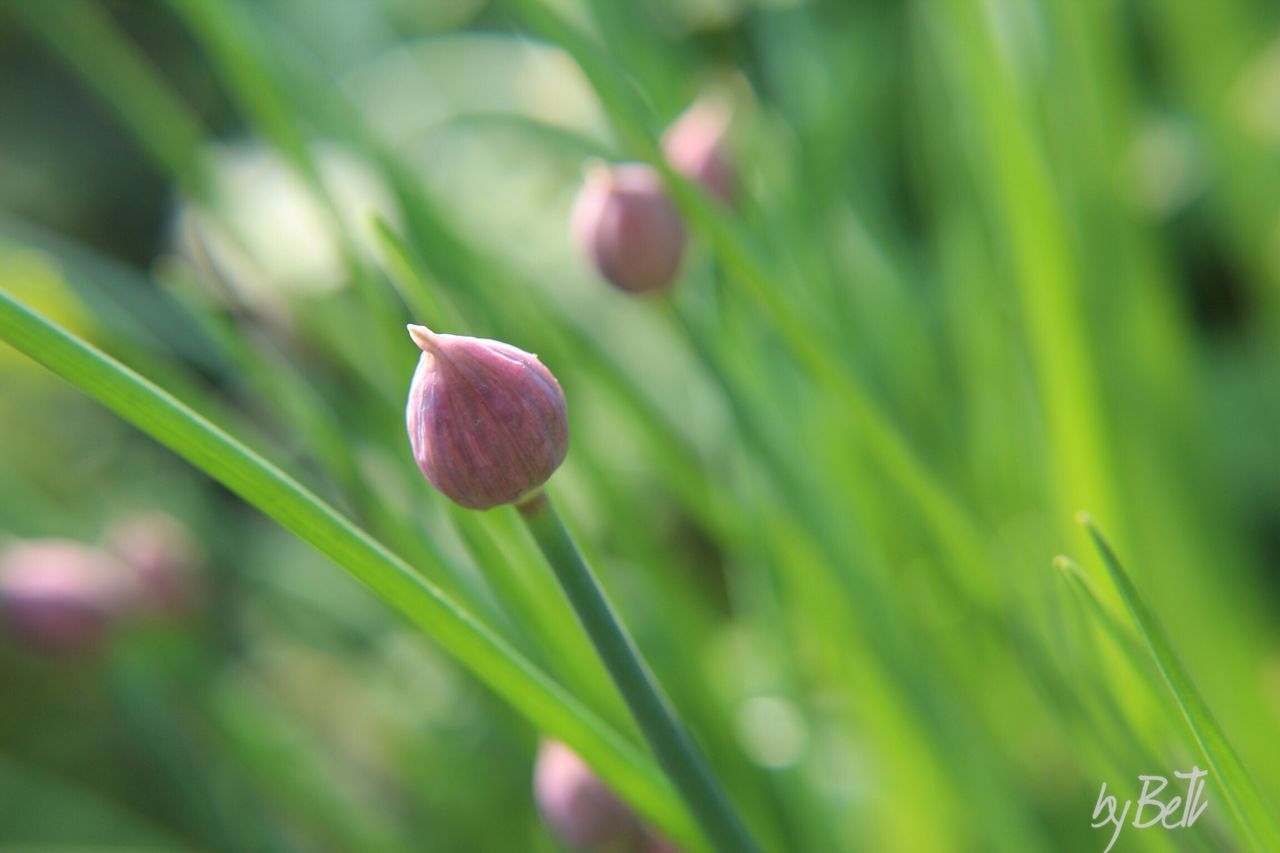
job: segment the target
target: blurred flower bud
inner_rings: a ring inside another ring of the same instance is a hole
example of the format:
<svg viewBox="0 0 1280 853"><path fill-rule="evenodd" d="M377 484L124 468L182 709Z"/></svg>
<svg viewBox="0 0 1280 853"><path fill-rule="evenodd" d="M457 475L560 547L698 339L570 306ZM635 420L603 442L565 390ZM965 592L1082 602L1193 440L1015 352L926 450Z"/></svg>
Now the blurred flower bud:
<svg viewBox="0 0 1280 853"><path fill-rule="evenodd" d="M198 596L197 569L201 561L197 546L183 525L172 517L162 513L148 513L127 518L115 524L107 531L104 544L106 549L134 570L138 575L140 599L137 603L140 608L155 613L172 616L188 612Z"/></svg>
<svg viewBox="0 0 1280 853"><path fill-rule="evenodd" d="M10 545L0 556L0 617L10 631L36 650L54 654L90 653L105 639L114 619L127 610L137 592L136 581L127 568L106 554L80 543L60 540L37 540Z"/></svg>
<svg viewBox="0 0 1280 853"><path fill-rule="evenodd" d="M630 163L612 167L602 164L591 168L575 202L572 218L572 232L581 249L604 278L622 290L635 293L656 291L672 285L678 271L685 244L685 229L679 214L667 196L658 172L646 164Z"/></svg>
<svg viewBox="0 0 1280 853"><path fill-rule="evenodd" d="M641 840L639 847L639 853L680 853L680 849L672 842L650 830L646 830Z"/></svg>
<svg viewBox="0 0 1280 853"><path fill-rule="evenodd" d="M439 490L462 506L480 510L517 502L538 490L559 466L567 453L568 437L565 397L556 379L534 355L493 340L434 333L422 326L409 326L411 337L423 352L412 381L405 415L414 457L426 478Z"/></svg>
<svg viewBox="0 0 1280 853"><path fill-rule="evenodd" d="M735 179L730 164L727 148L727 137L731 116L729 105L719 98L705 97L698 100L669 127L663 138L663 150L672 167L686 177L702 186L707 193L726 205L731 205L735 197Z"/></svg>
<svg viewBox="0 0 1280 853"><path fill-rule="evenodd" d="M554 741L544 741L540 748L534 771L534 795L539 811L554 833L567 844L582 850L597 850L638 835L638 825L632 812L568 746Z"/></svg>

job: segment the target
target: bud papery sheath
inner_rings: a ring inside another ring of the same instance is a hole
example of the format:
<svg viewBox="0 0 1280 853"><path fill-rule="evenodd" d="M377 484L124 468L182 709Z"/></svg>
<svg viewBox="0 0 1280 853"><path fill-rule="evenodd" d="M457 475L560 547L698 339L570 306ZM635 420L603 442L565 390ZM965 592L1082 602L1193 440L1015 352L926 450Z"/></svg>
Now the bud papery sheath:
<svg viewBox="0 0 1280 853"><path fill-rule="evenodd" d="M565 398L557 380L535 355L498 341L435 333L421 326L409 326L411 336L422 352L410 389L406 415L409 437L416 463L432 485L461 506L477 510L519 502L537 492L566 457L568 442Z"/></svg>

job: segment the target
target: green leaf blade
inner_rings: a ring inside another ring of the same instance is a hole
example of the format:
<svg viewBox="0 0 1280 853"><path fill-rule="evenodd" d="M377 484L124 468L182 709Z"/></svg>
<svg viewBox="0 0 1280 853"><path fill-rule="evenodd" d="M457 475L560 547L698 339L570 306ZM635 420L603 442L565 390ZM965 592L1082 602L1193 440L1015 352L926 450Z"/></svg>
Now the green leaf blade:
<svg viewBox="0 0 1280 853"><path fill-rule="evenodd" d="M1280 850L1280 826L1270 805L1258 788L1177 656L1163 629L1122 566L1106 539L1088 516L1082 514L1080 519L1097 549L1108 572L1134 620L1200 749L1242 830L1255 849L1265 851Z"/></svg>

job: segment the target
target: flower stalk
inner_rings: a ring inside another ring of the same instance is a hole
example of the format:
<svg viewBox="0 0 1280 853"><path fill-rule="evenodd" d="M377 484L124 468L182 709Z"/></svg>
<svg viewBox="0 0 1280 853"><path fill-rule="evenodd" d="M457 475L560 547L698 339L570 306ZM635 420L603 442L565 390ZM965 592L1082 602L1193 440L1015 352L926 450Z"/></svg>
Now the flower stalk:
<svg viewBox="0 0 1280 853"><path fill-rule="evenodd" d="M692 814L717 850L735 853L751 853L758 849L711 772L692 739L661 690L544 491L539 491L517 505L521 516L547 560L659 762L689 806Z"/></svg>

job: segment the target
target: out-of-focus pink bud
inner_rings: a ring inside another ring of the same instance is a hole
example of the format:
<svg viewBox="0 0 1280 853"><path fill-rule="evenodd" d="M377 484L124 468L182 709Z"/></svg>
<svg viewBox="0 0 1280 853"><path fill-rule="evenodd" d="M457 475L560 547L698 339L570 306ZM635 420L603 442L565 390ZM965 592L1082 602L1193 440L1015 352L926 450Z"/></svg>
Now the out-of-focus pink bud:
<svg viewBox="0 0 1280 853"><path fill-rule="evenodd" d="M133 569L138 574L141 599L137 604L143 611L172 616L189 612L198 597L198 568L202 561L196 544L184 526L171 516L157 512L132 516L113 525L106 533L104 544L107 550Z"/></svg>
<svg viewBox="0 0 1280 853"><path fill-rule="evenodd" d="M574 752L564 744L553 741L544 741L540 748L534 771L534 797L540 812L555 834L568 844L580 849L594 850L638 836L638 826L634 815Z"/></svg>
<svg viewBox="0 0 1280 853"><path fill-rule="evenodd" d="M595 165L590 170L574 204L571 229L577 244L603 278L624 291L635 293L653 292L669 287L676 279L686 240L683 221L667 195L658 172L646 164L628 163L616 166Z"/></svg>
<svg viewBox="0 0 1280 853"><path fill-rule="evenodd" d="M0 554L0 616L10 631L35 650L55 654L89 653L101 645L115 619L128 609L138 592L136 579L130 569L104 553L83 544L61 540L36 540L13 544Z"/></svg>
<svg viewBox="0 0 1280 853"><path fill-rule="evenodd" d="M407 426L414 457L426 478L440 491L462 506L480 510L520 501L539 490L564 459L569 445L565 398L557 380L534 355L498 341L434 333L422 326L409 326L411 337L423 352L411 384L406 413Z"/></svg>
<svg viewBox="0 0 1280 853"><path fill-rule="evenodd" d="M713 97L705 97L698 100L671 125L663 136L663 149L668 161L674 169L689 179L701 185L710 195L726 205L732 205L736 195L736 183L727 148L727 139L731 118L730 108L724 101Z"/></svg>
<svg viewBox="0 0 1280 853"><path fill-rule="evenodd" d="M670 841L650 829L645 829L638 847L638 853L680 853L680 848Z"/></svg>

